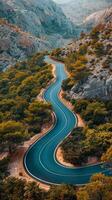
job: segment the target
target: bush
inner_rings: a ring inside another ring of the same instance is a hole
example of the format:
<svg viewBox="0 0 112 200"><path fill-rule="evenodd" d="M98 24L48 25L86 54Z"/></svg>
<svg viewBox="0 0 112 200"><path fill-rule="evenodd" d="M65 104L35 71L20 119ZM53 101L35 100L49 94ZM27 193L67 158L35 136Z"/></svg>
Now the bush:
<svg viewBox="0 0 112 200"><path fill-rule="evenodd" d="M97 42L94 47L95 47L95 52L97 57L102 56L106 53L105 52L103 44L101 42Z"/></svg>
<svg viewBox="0 0 112 200"><path fill-rule="evenodd" d="M90 35L92 39L98 40L99 38L100 31L99 30L97 26L96 28L95 28L91 31Z"/></svg>
<svg viewBox="0 0 112 200"><path fill-rule="evenodd" d="M9 175L8 170L8 165L10 160L8 156L7 158L5 158L1 160L0 161L0 182L1 180L2 179L8 175Z"/></svg>

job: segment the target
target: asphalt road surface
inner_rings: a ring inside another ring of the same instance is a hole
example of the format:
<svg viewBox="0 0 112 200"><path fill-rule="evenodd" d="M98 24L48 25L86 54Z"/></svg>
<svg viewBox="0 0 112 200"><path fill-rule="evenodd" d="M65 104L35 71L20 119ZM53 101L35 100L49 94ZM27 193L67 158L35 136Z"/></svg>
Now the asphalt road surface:
<svg viewBox="0 0 112 200"><path fill-rule="evenodd" d="M98 173L103 173L109 176L111 172L109 168L105 168L100 164L88 166L73 168L69 167L65 167L57 162L55 154L57 146L69 135L72 129L76 126L77 120L76 116L60 101L58 95L61 88L62 81L67 78L67 76L64 69L64 64L55 61L46 56L45 61L52 64L55 64L56 68L56 80L46 91L44 95L45 100L50 102L56 115L56 122L54 128L44 136L33 144L28 150L24 158L24 163L26 170L32 177L45 183L52 184L73 184L80 185L88 183L92 175Z"/></svg>

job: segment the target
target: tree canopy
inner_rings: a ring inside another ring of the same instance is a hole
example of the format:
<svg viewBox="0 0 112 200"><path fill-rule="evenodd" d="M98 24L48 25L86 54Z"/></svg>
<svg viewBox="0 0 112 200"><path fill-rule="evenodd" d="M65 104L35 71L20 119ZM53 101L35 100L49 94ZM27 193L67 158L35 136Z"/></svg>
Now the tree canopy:
<svg viewBox="0 0 112 200"><path fill-rule="evenodd" d="M49 83L53 77L52 72L52 65L47 65L44 61L44 53L37 53L37 54L29 58L25 61L16 63L16 64L8 69L4 72L1 72L0 81L0 100L1 98L0 105L0 138L1 144L0 151L3 151L6 146L9 147L10 150L15 147L22 142L41 130L42 125L51 121L51 105L46 103L37 101L36 98L40 92L42 88L46 87Z"/></svg>

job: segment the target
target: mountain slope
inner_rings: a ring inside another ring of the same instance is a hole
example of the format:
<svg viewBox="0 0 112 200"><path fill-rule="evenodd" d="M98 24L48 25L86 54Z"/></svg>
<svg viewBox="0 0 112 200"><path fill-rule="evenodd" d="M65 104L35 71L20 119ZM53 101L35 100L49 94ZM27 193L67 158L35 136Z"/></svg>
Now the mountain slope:
<svg viewBox="0 0 112 200"><path fill-rule="evenodd" d="M64 14L60 7L51 0L42 0L44 1L38 0L18 0L20 1L15 0L11 1L12 0L1 0L0 3L0 17L3 18L7 19L9 23L15 24L20 27L23 31L29 32L33 35L37 37L43 38L50 41L50 36L56 35L57 34L59 38L59 35L64 38L68 38L72 36L74 33L74 29L73 25L67 18Z"/></svg>
<svg viewBox="0 0 112 200"><path fill-rule="evenodd" d="M73 98L79 99L80 98L88 98L92 99L96 98L101 99L108 99L106 100L112 99L112 45L112 9L110 8L107 13L107 14L103 16L104 17L99 20L103 22L94 28L90 34L82 34L80 39L72 43L66 48L62 51L61 55L63 55L66 59L66 65L71 75L71 79L66 82L65 88L68 88L68 94Z"/></svg>
<svg viewBox="0 0 112 200"><path fill-rule="evenodd" d="M111 16L112 10L112 6L111 8L103 9L105 10L98 11L92 14L85 18L84 23L86 25L94 26L100 24L101 23L105 23L109 21L107 20L112 21L112 14Z"/></svg>
<svg viewBox="0 0 112 200"><path fill-rule="evenodd" d="M71 0L67 1L67 3L63 0L63 4L62 2L60 5L62 8L67 17L68 17L76 24L82 24L83 20L89 15L90 15L95 12L109 7L112 6L112 1L110 0L82 0L84 1L80 0L75 0L77 1Z"/></svg>
<svg viewBox="0 0 112 200"><path fill-rule="evenodd" d="M8 23L6 20L0 19L0 71L4 69L10 65L15 63L20 60L23 60L36 52L51 48L48 42L46 41L31 35L28 33L22 31L21 29L14 25Z"/></svg>
<svg viewBox="0 0 112 200"><path fill-rule="evenodd" d="M1 46L0 49L1 53L0 58L0 68L3 69L8 66L15 63L18 60L22 60L36 52L43 50L50 50L50 49L62 46L68 42L75 34L74 30L74 26L67 18L63 13L60 7L51 0L42 0L44 1L38 0L0 0L0 17L1 21L0 26L0 42Z"/></svg>

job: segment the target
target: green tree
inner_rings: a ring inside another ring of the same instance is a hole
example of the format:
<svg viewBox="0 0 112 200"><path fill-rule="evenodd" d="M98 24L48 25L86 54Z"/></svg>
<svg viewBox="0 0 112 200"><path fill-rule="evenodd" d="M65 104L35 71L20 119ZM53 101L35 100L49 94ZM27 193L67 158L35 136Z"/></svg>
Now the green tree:
<svg viewBox="0 0 112 200"><path fill-rule="evenodd" d="M6 121L8 122L4 122L0 123L0 137L1 145L5 143L6 147L7 145L9 149L9 152L12 152L12 150L15 146L16 147L17 144L21 144L21 142L22 142L29 137L27 129L25 129L22 123L13 121Z"/></svg>
<svg viewBox="0 0 112 200"><path fill-rule="evenodd" d="M8 171L8 165L10 160L7 156L7 158L5 158L1 160L0 161L0 180L4 178L9 174Z"/></svg>
<svg viewBox="0 0 112 200"><path fill-rule="evenodd" d="M11 177L7 179L3 181L2 180L1 193L1 197L0 199L7 200L22 200L24 199L24 195L23 197L24 193L25 181Z"/></svg>
<svg viewBox="0 0 112 200"><path fill-rule="evenodd" d="M106 122L106 117L108 113L105 107L104 103L97 102L93 102L89 104L87 105L89 106L87 106L85 111L83 111L82 115L86 121L90 121L89 124L92 124L90 123L98 125ZM91 120L92 118L92 122Z"/></svg>
<svg viewBox="0 0 112 200"><path fill-rule="evenodd" d="M64 199L69 200L76 200L77 198L76 199L76 194L75 187L70 185L63 185L59 186L52 186L48 194L48 196L47 200L66 200Z"/></svg>
<svg viewBox="0 0 112 200"><path fill-rule="evenodd" d="M25 189L24 196L24 200L44 200L46 196L46 193L44 191L39 188L39 186L36 186L38 185L34 182L31 182L30 184L30 182L26 184Z"/></svg>
<svg viewBox="0 0 112 200"><path fill-rule="evenodd" d="M0 199L3 200L45 200L46 198L47 192L46 194L43 190L39 189L38 185L34 182L28 182L28 184L25 180L17 179L13 177L10 177L0 182Z"/></svg>
<svg viewBox="0 0 112 200"><path fill-rule="evenodd" d="M104 43L98 42L95 44L95 52L98 57L101 56L102 56L106 53L105 52L103 44Z"/></svg>
<svg viewBox="0 0 112 200"><path fill-rule="evenodd" d="M100 32L98 28L99 27L95 27L91 32L90 35L92 39L97 40L99 39L99 36Z"/></svg>
<svg viewBox="0 0 112 200"><path fill-rule="evenodd" d="M107 177L102 174L96 174L98 175L94 175L91 179L90 183L85 186L84 187L79 189L77 193L77 200L111 200L112 196L112 179L111 177Z"/></svg>
<svg viewBox="0 0 112 200"><path fill-rule="evenodd" d="M110 148L107 149L106 153L104 153L101 158L101 159L104 163L104 167L111 168L112 168L112 146L111 144Z"/></svg>
<svg viewBox="0 0 112 200"><path fill-rule="evenodd" d="M41 129L42 124L47 123L49 122L51 118L51 114L50 109L51 111L51 105L46 103L40 102L35 100L35 101L32 102L29 106L25 113L26 116L25 121L29 126L30 130L34 132L34 133L38 133Z"/></svg>

